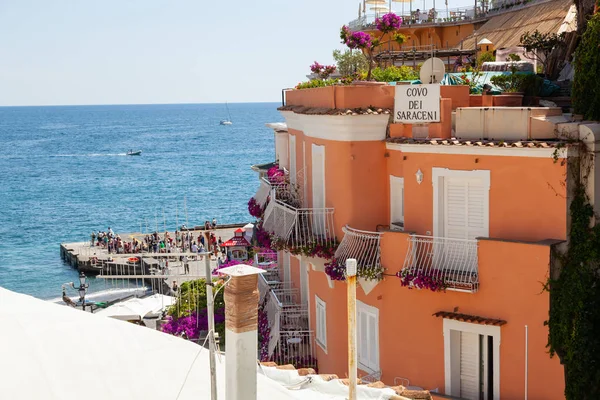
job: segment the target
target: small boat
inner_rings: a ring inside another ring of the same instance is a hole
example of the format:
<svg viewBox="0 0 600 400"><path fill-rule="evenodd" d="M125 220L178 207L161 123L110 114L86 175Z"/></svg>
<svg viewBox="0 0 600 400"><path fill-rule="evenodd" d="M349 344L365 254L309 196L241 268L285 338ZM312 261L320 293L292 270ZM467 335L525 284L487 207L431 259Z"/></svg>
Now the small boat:
<svg viewBox="0 0 600 400"><path fill-rule="evenodd" d="M142 151L141 150L135 151L131 150L127 152L126 155L131 156L137 156L141 155Z"/></svg>
<svg viewBox="0 0 600 400"><path fill-rule="evenodd" d="M229 111L227 101L225 104L227 109L228 117L229 118L220 121L220 125L232 125L232 123L230 113Z"/></svg>

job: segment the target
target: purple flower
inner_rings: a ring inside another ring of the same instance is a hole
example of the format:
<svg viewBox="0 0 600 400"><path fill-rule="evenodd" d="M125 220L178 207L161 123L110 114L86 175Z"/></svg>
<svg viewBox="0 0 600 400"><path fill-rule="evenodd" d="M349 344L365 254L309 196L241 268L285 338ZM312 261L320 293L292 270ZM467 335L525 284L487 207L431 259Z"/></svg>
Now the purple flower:
<svg viewBox="0 0 600 400"><path fill-rule="evenodd" d="M372 44L372 36L364 32L353 32L348 37L345 43L350 49L359 49L370 48Z"/></svg>
<svg viewBox="0 0 600 400"><path fill-rule="evenodd" d="M264 211L262 207L257 203L255 198L253 197L249 200L248 205L248 210L250 215L256 218L260 218L262 215Z"/></svg>
<svg viewBox="0 0 600 400"><path fill-rule="evenodd" d="M378 30L384 33L388 33L393 31L399 29L402 23L402 18L393 13L388 13L379 18L375 19L376 26Z"/></svg>

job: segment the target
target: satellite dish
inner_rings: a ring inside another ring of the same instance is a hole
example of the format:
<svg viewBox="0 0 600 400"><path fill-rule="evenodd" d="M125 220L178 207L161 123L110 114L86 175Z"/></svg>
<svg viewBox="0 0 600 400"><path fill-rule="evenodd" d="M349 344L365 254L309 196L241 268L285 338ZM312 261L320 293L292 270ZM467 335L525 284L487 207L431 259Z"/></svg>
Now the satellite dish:
<svg viewBox="0 0 600 400"><path fill-rule="evenodd" d="M426 60L423 64L420 70L420 79L423 84L431 84L440 83L444 77L445 71L445 66L443 61L439 58L432 57Z"/></svg>

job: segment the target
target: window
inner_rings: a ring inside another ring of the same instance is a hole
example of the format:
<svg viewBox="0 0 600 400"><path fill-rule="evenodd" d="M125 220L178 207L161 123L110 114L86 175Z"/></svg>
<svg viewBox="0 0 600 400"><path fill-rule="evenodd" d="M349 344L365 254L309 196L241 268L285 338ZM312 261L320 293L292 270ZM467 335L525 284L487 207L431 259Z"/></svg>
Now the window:
<svg viewBox="0 0 600 400"><path fill-rule="evenodd" d="M319 209L325 208L325 151L324 146L320 146L313 144L312 147L312 208ZM313 215L313 233L317 235L321 235L325 234L325 213L319 212L315 212Z"/></svg>
<svg viewBox="0 0 600 400"><path fill-rule="evenodd" d="M296 175L297 173L296 168L297 170L296 163L296 136L294 135L290 135L289 138L289 154L290 166L289 170L290 174L290 182L293 184L297 183L296 182Z"/></svg>
<svg viewBox="0 0 600 400"><path fill-rule="evenodd" d="M318 345L325 351L327 351L327 342L326 319L326 303L317 296L315 296L316 316L316 340Z"/></svg>
<svg viewBox="0 0 600 400"><path fill-rule="evenodd" d="M390 175L390 225L392 230L404 230L404 178Z"/></svg>
<svg viewBox="0 0 600 400"><path fill-rule="evenodd" d="M367 305L357 300L357 337L358 365L360 369L369 372L379 372L379 342L378 313L378 308Z"/></svg>
<svg viewBox="0 0 600 400"><path fill-rule="evenodd" d="M481 400L491 400L499 398L499 391L500 365L499 358L500 330L499 326L484 325L467 323L448 319L444 319L443 327L444 331L445 385L445 394L466 399Z"/></svg>
<svg viewBox="0 0 600 400"><path fill-rule="evenodd" d="M472 239L489 236L489 205L490 171L479 170L475 171L462 171L437 168L433 168L434 210L434 236L458 239Z"/></svg>

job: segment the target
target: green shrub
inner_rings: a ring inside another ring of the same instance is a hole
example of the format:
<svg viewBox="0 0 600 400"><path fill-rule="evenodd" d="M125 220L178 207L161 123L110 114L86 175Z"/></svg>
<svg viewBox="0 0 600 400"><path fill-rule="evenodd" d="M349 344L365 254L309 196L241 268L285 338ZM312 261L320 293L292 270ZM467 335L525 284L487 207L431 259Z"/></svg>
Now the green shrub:
<svg viewBox="0 0 600 400"><path fill-rule="evenodd" d="M495 56L491 53L493 52L484 52L480 54L477 59L477 67L479 67L480 69L484 62L494 62L495 60Z"/></svg>
<svg viewBox="0 0 600 400"><path fill-rule="evenodd" d="M415 70L408 66L390 66L384 69L378 67L372 70L372 76L375 81L384 82L390 82L412 80L420 78Z"/></svg>
<svg viewBox="0 0 600 400"><path fill-rule="evenodd" d="M575 73L572 92L572 99L575 112L583 115L585 119L600 121L600 12L591 17L575 53L574 69Z"/></svg>
<svg viewBox="0 0 600 400"><path fill-rule="evenodd" d="M347 85L351 83L353 79L352 77L347 77L339 79L340 78L334 79L315 79L305 82L301 82L296 85L295 89L303 89L323 87L329 86L342 85Z"/></svg>

